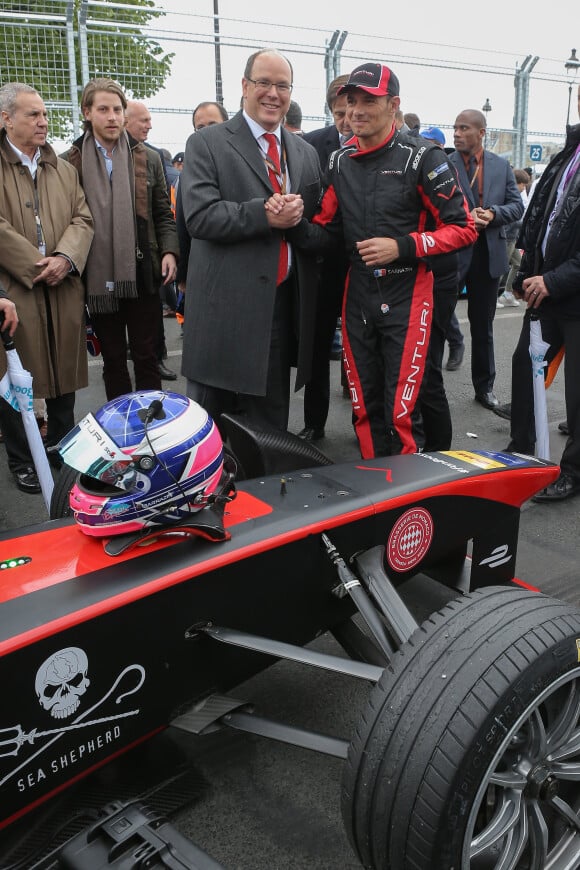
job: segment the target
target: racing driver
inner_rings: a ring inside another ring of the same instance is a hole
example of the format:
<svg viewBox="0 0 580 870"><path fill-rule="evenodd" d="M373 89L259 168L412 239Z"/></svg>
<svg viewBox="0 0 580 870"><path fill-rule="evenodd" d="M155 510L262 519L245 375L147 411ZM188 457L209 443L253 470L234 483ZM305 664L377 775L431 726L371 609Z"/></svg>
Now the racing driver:
<svg viewBox="0 0 580 870"><path fill-rule="evenodd" d="M430 256L447 253L475 243L477 233L461 188L445 154L434 144L396 130L395 114L400 104L398 79L387 66L370 61L355 68L339 92L347 94L347 115L354 136L329 158L325 191L319 212L308 225L305 220L292 232L307 236L308 243L325 251L337 240L343 240L350 262L342 309L344 363L350 386L354 423L362 458L417 452L423 443L418 397L425 368L433 310L433 279L429 264ZM275 194L268 202L267 208L284 209L284 197Z"/></svg>

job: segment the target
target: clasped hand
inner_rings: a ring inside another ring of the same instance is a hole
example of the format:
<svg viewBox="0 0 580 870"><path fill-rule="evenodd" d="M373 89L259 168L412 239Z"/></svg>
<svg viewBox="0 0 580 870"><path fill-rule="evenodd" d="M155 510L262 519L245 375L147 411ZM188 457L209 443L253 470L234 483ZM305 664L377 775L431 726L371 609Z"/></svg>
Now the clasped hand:
<svg viewBox="0 0 580 870"><path fill-rule="evenodd" d="M56 255L54 256L45 257L38 261L35 265L42 270L33 281L33 284L44 283L49 286L55 286L61 283L71 270L70 262L64 257Z"/></svg>
<svg viewBox="0 0 580 870"><path fill-rule="evenodd" d="M494 218L494 212L489 209L479 207L475 207L471 213L475 223L476 229L479 231L486 229L489 224Z"/></svg>
<svg viewBox="0 0 580 870"><path fill-rule="evenodd" d="M284 194L274 193L265 203L265 209L268 222L271 227L277 229L286 229L297 226L303 217L304 205L302 198L299 194Z"/></svg>

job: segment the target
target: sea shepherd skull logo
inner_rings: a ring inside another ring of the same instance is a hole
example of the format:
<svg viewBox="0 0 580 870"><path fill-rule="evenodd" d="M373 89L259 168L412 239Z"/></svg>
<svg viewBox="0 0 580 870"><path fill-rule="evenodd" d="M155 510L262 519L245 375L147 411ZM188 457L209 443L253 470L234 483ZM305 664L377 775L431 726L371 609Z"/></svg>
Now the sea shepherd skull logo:
<svg viewBox="0 0 580 870"><path fill-rule="evenodd" d="M86 710L79 712L88 699L87 689L92 684L88 677L88 657L81 648L69 647L55 652L44 661L37 671L35 681L36 694L41 707L57 720L51 728L28 727L20 723L0 728L0 762L21 755L6 772L0 769L0 789L9 781L20 775L18 789L31 788L49 775L61 771L59 758L64 758L64 765L78 762L84 753L101 752L104 744L121 739L120 722L139 715L140 707L126 708L123 701L139 692L145 680L145 668L137 663L128 664L120 671L110 687ZM79 733L79 741L83 741L83 731L100 726L102 730L95 735L94 730L84 743L66 747L62 756L38 764L35 773L31 763L46 755L50 748L67 734Z"/></svg>
<svg viewBox="0 0 580 870"><path fill-rule="evenodd" d="M35 682L35 686L39 702L44 709L50 712L51 716L57 719L66 719L73 715L80 705L80 697L85 693L91 681L87 678L88 666L88 659L84 651L75 647L70 647L59 651L48 658L38 669Z"/></svg>

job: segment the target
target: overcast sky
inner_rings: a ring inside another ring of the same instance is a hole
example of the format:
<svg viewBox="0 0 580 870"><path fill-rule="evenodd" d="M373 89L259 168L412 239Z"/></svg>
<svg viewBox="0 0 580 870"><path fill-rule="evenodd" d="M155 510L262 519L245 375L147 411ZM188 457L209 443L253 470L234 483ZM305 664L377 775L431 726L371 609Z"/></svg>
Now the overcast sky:
<svg viewBox="0 0 580 870"><path fill-rule="evenodd" d="M482 108L488 98L492 107L487 119L490 127L510 128L514 120L514 72L528 55L539 57L530 79L528 131L560 135L566 121L569 78L564 65L577 41L580 55L579 17L573 0L550 0L543 13L534 13L531 6L508 0L489 0L481 6L434 3L430 0L405 0L398 4L381 2L357 3L296 0L284 4L252 0L219 0L221 47L224 104L231 114L237 110L241 92L240 81L246 57L256 48L275 44L288 54L294 66L294 96L306 115L323 115L325 84L324 49L334 30L349 31L342 52L340 74L369 59L389 63L401 81L401 109L418 113L423 125L436 124L444 128L451 145L450 128L457 113L464 108ZM172 12L158 25L166 35L170 30L181 35L182 42L165 35L163 47L176 53L172 75L165 90L147 102L152 107L191 108L203 99L215 99L214 45L202 43L213 35L213 0L158 0L158 6ZM191 131L190 118L155 114L151 140L174 151L182 147ZM572 93L571 121L577 122L576 85ZM319 122L304 121L304 130L319 126Z"/></svg>

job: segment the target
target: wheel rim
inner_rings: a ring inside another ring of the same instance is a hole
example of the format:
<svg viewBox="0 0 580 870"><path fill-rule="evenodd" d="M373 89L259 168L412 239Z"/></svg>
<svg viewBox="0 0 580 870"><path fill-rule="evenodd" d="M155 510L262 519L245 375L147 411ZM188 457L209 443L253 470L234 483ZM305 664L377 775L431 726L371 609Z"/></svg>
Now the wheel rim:
<svg viewBox="0 0 580 870"><path fill-rule="evenodd" d="M568 870L580 867L580 698L580 667L551 683L527 708L508 732L483 778L468 821L461 866L473 870Z"/></svg>

